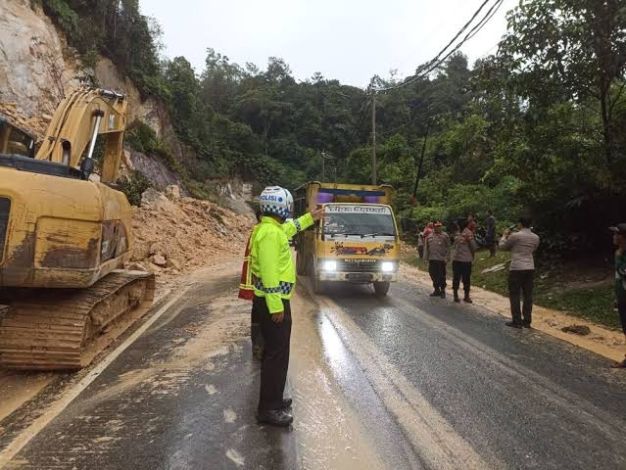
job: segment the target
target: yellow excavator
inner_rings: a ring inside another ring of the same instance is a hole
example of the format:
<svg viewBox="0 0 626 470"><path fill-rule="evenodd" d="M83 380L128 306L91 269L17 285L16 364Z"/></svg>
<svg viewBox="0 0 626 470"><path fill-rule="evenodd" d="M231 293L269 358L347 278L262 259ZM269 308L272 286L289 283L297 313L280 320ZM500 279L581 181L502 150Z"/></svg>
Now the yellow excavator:
<svg viewBox="0 0 626 470"><path fill-rule="evenodd" d="M123 150L127 102L123 95L109 90L80 88L66 97L57 108L34 158L24 155L0 154L0 367L33 370L79 369L85 366L141 313L153 302L155 280L153 274L122 269L132 254L131 206L123 193L115 189Z"/></svg>

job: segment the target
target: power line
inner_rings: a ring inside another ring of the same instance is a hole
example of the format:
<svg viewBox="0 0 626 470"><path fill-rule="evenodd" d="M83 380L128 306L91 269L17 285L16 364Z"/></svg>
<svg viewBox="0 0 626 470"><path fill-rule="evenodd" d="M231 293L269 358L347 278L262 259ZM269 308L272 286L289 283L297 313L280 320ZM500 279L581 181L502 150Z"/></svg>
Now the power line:
<svg viewBox="0 0 626 470"><path fill-rule="evenodd" d="M504 0L497 0L487 12L485 15L455 47L435 63L432 60L427 64L419 69L413 77L400 84L377 90L376 91L384 92L403 87L412 83L426 76L441 65L448 58L462 47L467 41L475 36L487 23L495 14L502 4Z"/></svg>
<svg viewBox="0 0 626 470"><path fill-rule="evenodd" d="M466 35L456 46L443 57L441 57L450 46L467 30L490 0L485 0L468 21L447 45L430 61L419 68L413 77L400 84L393 86L377 90L373 88L371 96L372 110L372 157L371 168L372 184L377 184L377 166L376 143L376 92L384 92L399 88L410 84L422 78L439 66L449 57L463 46L468 40L472 38L488 23L498 10L502 4L504 0L496 0L492 6L482 18Z"/></svg>
<svg viewBox="0 0 626 470"><path fill-rule="evenodd" d="M486 5L491 0L485 0L467 23L461 29L449 43L431 60L427 63L419 67L414 76L399 84L379 89L374 90L374 92L384 92L403 87L412 83L426 76L442 64L448 58L462 47L467 41L475 36L493 17L502 5L505 0L496 0L495 2L482 18L466 35L453 49L447 52L445 56L441 57L454 41L465 32L470 25L475 20Z"/></svg>
<svg viewBox="0 0 626 470"><path fill-rule="evenodd" d="M485 0L475 12L468 22L465 24L449 42L429 63L433 63L439 59L441 55L445 53L445 52L471 24L476 18L482 10L491 0Z"/></svg>

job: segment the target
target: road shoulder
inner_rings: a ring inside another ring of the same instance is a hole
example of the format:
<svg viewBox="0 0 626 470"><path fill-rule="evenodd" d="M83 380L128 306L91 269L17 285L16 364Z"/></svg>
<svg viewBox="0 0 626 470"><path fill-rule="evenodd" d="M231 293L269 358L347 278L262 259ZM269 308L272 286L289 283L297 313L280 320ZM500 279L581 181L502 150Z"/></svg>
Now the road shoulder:
<svg viewBox="0 0 626 470"><path fill-rule="evenodd" d="M571 316L566 313L538 306L535 306L533 312L533 327L538 330L551 336L604 357L613 361L618 361L624 358L625 347L622 333L580 318ZM474 304L504 318L510 319L509 299L494 292L472 286L472 297ZM431 283L428 273L406 263L402 263L400 277L408 282L417 283L422 286L429 287ZM561 328L574 325L588 326L590 333L584 336L563 332Z"/></svg>

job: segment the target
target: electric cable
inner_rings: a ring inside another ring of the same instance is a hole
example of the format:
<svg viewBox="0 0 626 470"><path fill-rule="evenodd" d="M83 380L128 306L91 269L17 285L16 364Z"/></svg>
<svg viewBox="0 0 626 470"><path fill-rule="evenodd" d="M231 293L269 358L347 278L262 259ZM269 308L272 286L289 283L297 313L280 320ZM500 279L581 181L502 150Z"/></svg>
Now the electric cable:
<svg viewBox="0 0 626 470"><path fill-rule="evenodd" d="M455 36L437 56L425 64L421 66L416 70L416 74L412 77L399 84L383 88L374 89L374 92L385 92L400 88L409 85L426 76L446 61L449 57L460 49L467 41L471 39L482 30L485 26L493 17L502 5L505 0L496 0L495 2L482 18L466 35L453 49L446 53L445 52L450 46L462 33L466 31L469 26L476 18L490 0L486 0L474 14L470 20ZM440 56L445 53L445 56Z"/></svg>

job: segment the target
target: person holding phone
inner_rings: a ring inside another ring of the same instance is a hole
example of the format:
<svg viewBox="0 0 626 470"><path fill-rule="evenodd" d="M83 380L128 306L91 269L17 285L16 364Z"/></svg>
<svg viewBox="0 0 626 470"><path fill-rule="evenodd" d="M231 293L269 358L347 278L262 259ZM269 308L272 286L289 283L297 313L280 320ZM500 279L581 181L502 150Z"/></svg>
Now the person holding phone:
<svg viewBox="0 0 626 470"><path fill-rule="evenodd" d="M467 221L463 221L461 225L455 223L456 229L453 236L453 255L452 259L453 277L452 287L453 286L454 301L458 303L461 301L458 291L462 280L464 291L464 296L463 301L467 303L474 303L470 297L471 281L472 265L477 247L474 235Z"/></svg>
<svg viewBox="0 0 626 470"><path fill-rule="evenodd" d="M540 243L540 237L531 231L531 219L527 217L521 217L518 225L519 231L513 233L509 228L505 231L499 244L499 248L511 252L511 261L508 281L510 305L512 317L512 321L505 324L514 328L531 327L533 303L534 275L535 271L534 254ZM520 292L523 299L523 309L520 305Z"/></svg>

